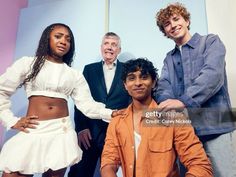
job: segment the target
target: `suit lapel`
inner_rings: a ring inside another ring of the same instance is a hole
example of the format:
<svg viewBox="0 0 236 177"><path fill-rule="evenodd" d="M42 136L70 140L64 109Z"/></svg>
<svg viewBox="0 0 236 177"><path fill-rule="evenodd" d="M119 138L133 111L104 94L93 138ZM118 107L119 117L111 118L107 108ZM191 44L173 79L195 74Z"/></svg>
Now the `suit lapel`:
<svg viewBox="0 0 236 177"><path fill-rule="evenodd" d="M99 67L97 67L97 72L96 73L98 77L97 79L102 81L99 83L101 83L102 87L107 95L107 91L106 87L104 74L103 67L103 62L102 61L99 63Z"/></svg>

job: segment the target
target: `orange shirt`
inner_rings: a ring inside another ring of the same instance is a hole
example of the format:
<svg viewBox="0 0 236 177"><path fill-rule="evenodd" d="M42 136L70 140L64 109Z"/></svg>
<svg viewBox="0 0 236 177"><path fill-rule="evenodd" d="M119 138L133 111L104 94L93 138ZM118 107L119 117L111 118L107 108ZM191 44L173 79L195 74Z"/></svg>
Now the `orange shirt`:
<svg viewBox="0 0 236 177"><path fill-rule="evenodd" d="M181 161L186 167L189 173L198 177L212 177L212 168L200 141L195 134L193 128L189 126L142 126L140 130L141 140L138 150L138 155L137 159L135 158L134 133L132 115L132 103L125 111L125 115L118 116L112 119L108 128L104 147L101 160L101 169L105 166L110 164L121 165L123 177L133 177L135 172L136 177L179 177L178 169L176 163L177 154ZM153 99L149 107L150 108L157 108L157 104Z"/></svg>

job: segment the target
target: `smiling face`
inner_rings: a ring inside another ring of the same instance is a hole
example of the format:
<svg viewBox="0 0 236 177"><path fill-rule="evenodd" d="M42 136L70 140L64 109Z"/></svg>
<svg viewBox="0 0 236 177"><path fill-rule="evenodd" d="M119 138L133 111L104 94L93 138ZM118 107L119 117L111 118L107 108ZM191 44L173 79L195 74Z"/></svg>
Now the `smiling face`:
<svg viewBox="0 0 236 177"><path fill-rule="evenodd" d="M53 61L60 62L62 62L63 57L66 53L67 54L70 49L70 42L71 38L69 32L67 28L63 26L55 26L51 32L50 35L49 46L50 44L50 52L49 59Z"/></svg>
<svg viewBox="0 0 236 177"><path fill-rule="evenodd" d="M190 29L190 14L187 10L184 5L178 2L176 3L170 4L165 8L159 10L156 15L156 23L162 33L169 38L173 39L177 45L182 45L186 43L190 40L191 36L189 31Z"/></svg>
<svg viewBox="0 0 236 177"><path fill-rule="evenodd" d="M116 59L121 50L120 46L120 42L118 37L114 36L105 36L103 39L101 46L101 53L105 63L108 65L112 64Z"/></svg>
<svg viewBox="0 0 236 177"><path fill-rule="evenodd" d="M176 42L177 45L181 45L185 44L189 39L190 41L191 36L188 29L189 23L190 25L189 21L185 20L181 15L173 14L169 19L165 21L163 25L166 36L172 39Z"/></svg>
<svg viewBox="0 0 236 177"><path fill-rule="evenodd" d="M149 100L153 99L152 98L151 94L153 89L155 85L155 80L154 82L150 74L145 74L143 73L139 70L138 70L134 72L130 72L127 76L125 81L124 82L125 87L131 97L132 97L133 101L137 100L137 101L141 102Z"/></svg>

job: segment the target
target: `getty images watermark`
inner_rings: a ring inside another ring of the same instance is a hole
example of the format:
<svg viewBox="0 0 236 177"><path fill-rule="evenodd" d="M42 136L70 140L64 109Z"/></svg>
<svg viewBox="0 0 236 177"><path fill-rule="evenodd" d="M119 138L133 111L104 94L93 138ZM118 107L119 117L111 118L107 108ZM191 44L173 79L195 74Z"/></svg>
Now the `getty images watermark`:
<svg viewBox="0 0 236 177"><path fill-rule="evenodd" d="M160 112L155 109L150 109L143 112L143 117L144 121L143 122L145 126L191 126L191 121L188 117L187 111L176 111Z"/></svg>

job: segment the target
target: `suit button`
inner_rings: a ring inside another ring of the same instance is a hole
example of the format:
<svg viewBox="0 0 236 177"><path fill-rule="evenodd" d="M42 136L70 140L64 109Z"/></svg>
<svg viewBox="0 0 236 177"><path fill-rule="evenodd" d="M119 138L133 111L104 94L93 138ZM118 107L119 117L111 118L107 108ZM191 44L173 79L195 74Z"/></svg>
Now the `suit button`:
<svg viewBox="0 0 236 177"><path fill-rule="evenodd" d="M129 166L132 170L133 166L133 165L129 165Z"/></svg>
<svg viewBox="0 0 236 177"><path fill-rule="evenodd" d="M62 122L65 123L66 121L65 117L64 119L63 117Z"/></svg>

